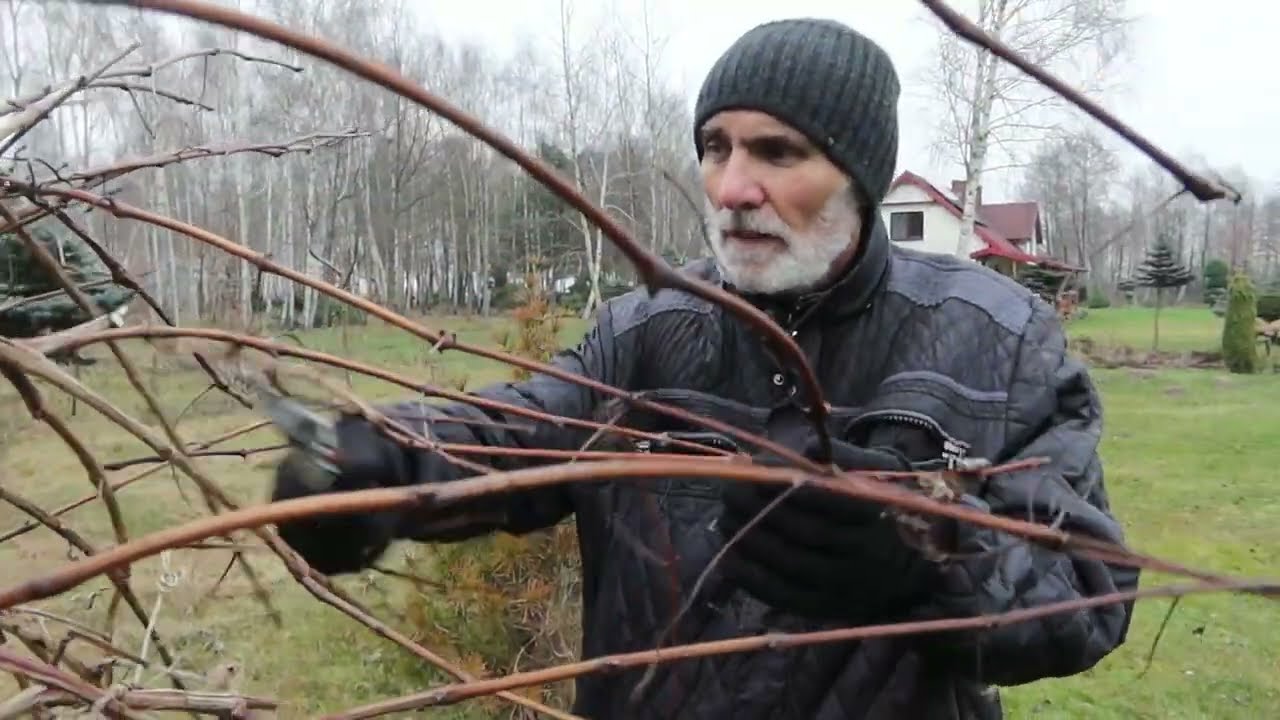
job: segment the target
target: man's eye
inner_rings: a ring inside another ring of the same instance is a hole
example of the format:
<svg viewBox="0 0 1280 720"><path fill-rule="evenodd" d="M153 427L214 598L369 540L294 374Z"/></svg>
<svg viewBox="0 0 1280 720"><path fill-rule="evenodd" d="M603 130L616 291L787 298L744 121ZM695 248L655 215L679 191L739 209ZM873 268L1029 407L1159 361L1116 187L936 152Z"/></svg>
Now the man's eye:
<svg viewBox="0 0 1280 720"><path fill-rule="evenodd" d="M760 145L758 149L759 155L768 162L781 164L795 161L800 159L801 154L793 145L783 142L765 142Z"/></svg>
<svg viewBox="0 0 1280 720"><path fill-rule="evenodd" d="M709 140L704 143L704 154L716 157L720 157L724 155L726 151L726 144L719 140Z"/></svg>

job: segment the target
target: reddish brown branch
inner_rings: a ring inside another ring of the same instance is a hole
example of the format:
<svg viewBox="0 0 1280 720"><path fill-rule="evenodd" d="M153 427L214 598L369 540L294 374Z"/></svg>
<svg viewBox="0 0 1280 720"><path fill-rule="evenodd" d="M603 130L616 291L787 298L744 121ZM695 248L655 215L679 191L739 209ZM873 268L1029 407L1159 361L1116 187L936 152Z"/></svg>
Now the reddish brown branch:
<svg viewBox="0 0 1280 720"><path fill-rule="evenodd" d="M0 611L0 615L21 613L31 615L59 623L88 634L97 635L100 639L107 640L106 636L76 620L41 608L26 606L19 606Z"/></svg>
<svg viewBox="0 0 1280 720"><path fill-rule="evenodd" d="M652 650L607 656L475 682L445 686L413 695L375 703L340 713L323 716L327 720L352 720L375 717L394 712L407 712L425 707L445 705L506 690L568 680L587 675L640 666L661 664L702 657L764 650L775 651L805 646L909 635L988 629L1080 610L1156 597L1173 597L1206 592L1250 592L1274 597L1280 594L1280 583L1206 582L1159 587L1143 590L1125 591L1020 609L996 615L896 623L801 633L775 633L682 645L660 650Z"/></svg>
<svg viewBox="0 0 1280 720"><path fill-rule="evenodd" d="M730 455L727 451L621 426L613 426L583 419L569 418L422 383L411 378L363 363L329 354L257 337L218 329L141 326L130 326L81 335L49 349L49 351L70 351L93 343L126 338L200 338L250 347L273 355L298 358L356 372L406 388L430 397L437 397L562 426L570 426L619 434L639 439L662 442L694 452L717 455ZM450 422L446 417L439 422Z"/></svg>
<svg viewBox="0 0 1280 720"><path fill-rule="evenodd" d="M214 714L224 717L244 717L247 710L275 710L279 703L270 699L226 693L198 692L179 690L140 690L104 691L91 683L61 670L48 661L23 657L8 649L0 647L0 667L20 677L33 679L48 689L23 695L3 705L3 712L13 716L39 708L81 705L100 708L112 717L134 717L132 710L164 710Z"/></svg>
<svg viewBox="0 0 1280 720"><path fill-rule="evenodd" d="M96 683L100 680L104 669L99 666L92 666L74 657L64 656L64 649L68 642L69 635L60 642L56 642L52 634L39 623L0 617L0 633L16 639L33 655L42 661L56 667L62 662L68 670L87 682Z"/></svg>
<svg viewBox="0 0 1280 720"><path fill-rule="evenodd" d="M953 32L964 39L991 52L1070 101L1130 143L1177 178L1186 189L1202 201L1226 198L1238 203L1241 199L1240 192L1222 183L1197 175L1095 102L1051 74L1022 57L1017 52L989 34L940 0L919 0Z"/></svg>
<svg viewBox="0 0 1280 720"><path fill-rule="evenodd" d="M1057 550L1113 564L1169 573L1212 582L1239 582L1140 554L1111 542L1070 534L1052 527L979 511L959 504L940 502L874 479L876 473L846 473L834 481L795 470L688 457L678 458L653 458L528 468L436 484L324 494L235 510L160 531L71 563L46 575L0 590L0 609L61 593L101 573L168 549L236 530L318 516L394 509L436 503L445 504L487 494L511 492L571 482L651 479L661 477L697 477L785 485L807 482L816 488L917 513L940 516L1012 534Z"/></svg>
<svg viewBox="0 0 1280 720"><path fill-rule="evenodd" d="M283 26L224 6L192 0L99 0L105 4L126 5L180 15L240 30L318 57L416 103L445 118L511 160L595 224L633 264L652 294L665 287L682 290L725 308L757 330L780 357L793 366L806 398L806 412L821 442L821 461L830 458L830 441L825 425L829 409L814 371L794 339L764 313L744 299L694 277L674 271L665 261L636 242L622 225L601 208L591 203L561 174L473 116L424 89L390 67L363 58L332 43L287 29ZM785 449L781 456L815 472L825 472L824 467ZM564 373L545 367L520 366L567 380ZM421 333L378 312L373 314L415 334ZM263 269L267 268L244 253L232 252ZM349 302L361 299L345 293L333 297ZM368 312L372 303L352 303ZM617 396L619 390L591 387ZM447 347L461 347L448 340ZM436 342L443 339L431 333ZM781 448L769 447L775 453Z"/></svg>
<svg viewBox="0 0 1280 720"><path fill-rule="evenodd" d="M546 460L573 461L578 460L625 460L644 457L636 453L617 451L591 451L493 446L440 442L431 446L438 451L455 455L471 455L497 457L519 457ZM247 460L251 455L287 449L291 446L286 443L224 450L188 451L188 457L233 457ZM104 463L102 467L107 470L119 470L136 465L167 462L165 458L155 455Z"/></svg>
<svg viewBox="0 0 1280 720"><path fill-rule="evenodd" d="M28 377L6 366L0 366L0 371L13 385L26 405L32 417L47 424L70 448L87 472L91 482L106 505L117 543L127 542L127 529L123 517L123 513L105 474L105 469L62 419L48 410L38 390Z"/></svg>
<svg viewBox="0 0 1280 720"><path fill-rule="evenodd" d="M71 339L117 326L110 315L103 315L75 326L49 334L13 340L16 344L42 355L50 355L56 353L56 348L60 347Z"/></svg>
<svg viewBox="0 0 1280 720"><path fill-rule="evenodd" d="M106 506L117 544L128 542L127 528L122 511L104 470L93 455L79 438L59 416L48 411L38 390L28 377L7 366L0 366L0 371L17 389L33 417L44 422L68 445L88 474L90 481ZM108 604L107 615L107 628L111 627L114 621L118 599L128 594L126 585L118 588ZM129 597L129 604L145 627L148 622L146 613L134 597ZM167 657L167 650L159 644L162 658ZM57 522L54 518L47 516L46 520ZM127 579L122 579L122 583L127 583Z"/></svg>

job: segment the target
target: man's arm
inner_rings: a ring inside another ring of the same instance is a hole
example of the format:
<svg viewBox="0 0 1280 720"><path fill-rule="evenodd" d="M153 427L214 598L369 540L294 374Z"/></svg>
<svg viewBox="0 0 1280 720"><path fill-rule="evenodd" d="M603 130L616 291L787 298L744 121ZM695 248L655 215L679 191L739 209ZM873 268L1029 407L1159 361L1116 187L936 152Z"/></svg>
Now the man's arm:
<svg viewBox="0 0 1280 720"><path fill-rule="evenodd" d="M1101 401L1085 367L1067 354L1066 341L1058 316L1045 303L1036 303L1013 368L1007 424L1010 460L1046 456L1048 465L994 477L977 497L965 496L965 502L992 513L1044 523L1055 522L1066 532L1122 543L1123 529L1110 512L1098 450L1102 420ZM1057 552L1004 533L964 524L958 529L958 558L946 564L941 591L919 615L929 618L965 617L991 614L1136 589L1139 572ZM1049 677L1070 676L1089 669L1124 641L1132 615L1132 602L1097 607L984 630L923 636L919 639L928 656L980 681L1001 685L1015 685Z"/></svg>
<svg viewBox="0 0 1280 720"><path fill-rule="evenodd" d="M592 431L533 418L526 415L465 402L434 405L412 399L382 409L414 430L443 443L477 445L504 448L577 450L590 438ZM467 505L466 514L447 510L449 525L457 525L441 535L426 518L407 517L403 524L404 536L422 540L446 540L498 530L519 533L551 526L572 511L564 484L544 488L487 496ZM549 365L617 388L631 385L633 362L641 351L640 328L634 315L637 298L625 297L601 305L597 318L577 346L558 352ZM538 373L521 382L498 382L467 394L471 396L562 417L590 420L597 405L608 397L574 382ZM489 465L500 472L556 462L531 456L458 454L461 458ZM416 483L469 477L475 472L435 457L428 465L434 469L447 463L449 469L444 477L420 477ZM474 520L457 526L459 519L470 516ZM416 457L425 457L425 452L409 450Z"/></svg>
<svg viewBox="0 0 1280 720"><path fill-rule="evenodd" d="M281 537L312 565L329 574L358 571L377 558L395 538L425 541L456 541L498 530L521 534L553 525L573 511L565 485L555 485L531 490L490 494L471 500L409 512L391 511L312 518L280 525ZM437 442L515 448L577 449L591 432L463 402L440 405L417 400L408 400L377 408L389 418ZM453 481L475 474L435 452L396 445L360 418L346 417L338 425L345 462L334 491ZM594 323L576 347L559 352L550 365L618 388L631 385L634 364L641 360L644 329L639 306L648 299L634 292L602 305ZM469 394L559 416L588 420L603 394L573 382L537 373L526 381L496 383ZM311 493L297 468L300 458L291 454L278 471L273 501ZM507 471L539 463L536 457L457 455L461 458Z"/></svg>

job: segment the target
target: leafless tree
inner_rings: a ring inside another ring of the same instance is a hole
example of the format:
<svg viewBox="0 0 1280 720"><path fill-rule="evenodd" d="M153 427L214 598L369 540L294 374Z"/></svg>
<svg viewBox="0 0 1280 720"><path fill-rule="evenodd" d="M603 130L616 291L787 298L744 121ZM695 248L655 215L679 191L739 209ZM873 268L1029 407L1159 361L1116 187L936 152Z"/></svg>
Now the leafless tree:
<svg viewBox="0 0 1280 720"><path fill-rule="evenodd" d="M957 254L964 254L972 239L977 197L984 174L1000 167L992 161L995 151L1003 151L1008 166L1020 162L1016 144L1039 141L1056 128L1055 112L1063 108L1060 98L983 48L975 48L940 26L936 43L936 61L926 73L926 82L939 109L934 154L961 164L965 173L962 222L957 244ZM1075 85L1089 89L1099 88L1127 45L1129 19L1125 17L1125 0L977 0L976 25L1037 65L1061 75L1065 70Z"/></svg>
<svg viewBox="0 0 1280 720"><path fill-rule="evenodd" d="M1096 255L1104 249L1103 245L1107 240L1104 218L1114 204L1112 193L1118 179L1119 163L1114 149L1106 145L1098 132L1089 129L1046 141L1036 152L1027 166L1023 181L1023 194L1041 203L1046 224L1056 251L1060 257L1092 272Z"/></svg>

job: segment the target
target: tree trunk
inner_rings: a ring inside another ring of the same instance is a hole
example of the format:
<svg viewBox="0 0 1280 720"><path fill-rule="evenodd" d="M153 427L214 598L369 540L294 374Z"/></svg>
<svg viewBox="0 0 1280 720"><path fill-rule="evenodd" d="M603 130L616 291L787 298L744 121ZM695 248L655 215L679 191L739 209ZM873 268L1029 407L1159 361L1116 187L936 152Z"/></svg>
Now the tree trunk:
<svg viewBox="0 0 1280 720"><path fill-rule="evenodd" d="M974 51L978 54L975 86L977 93L970 118L968 161L966 165L966 179L962 207L961 225L956 247L956 255L963 258L968 257L974 234L977 217L977 194L980 188L988 151L990 116L996 93L997 57L985 49L979 48ZM1005 11L1008 0L995 0L989 33L998 40L1006 22Z"/></svg>
<svg viewBox="0 0 1280 720"><path fill-rule="evenodd" d="M1155 290L1155 308L1154 317L1153 340L1153 352L1159 352L1159 322L1162 305L1163 293L1162 289L1157 287Z"/></svg>

